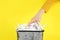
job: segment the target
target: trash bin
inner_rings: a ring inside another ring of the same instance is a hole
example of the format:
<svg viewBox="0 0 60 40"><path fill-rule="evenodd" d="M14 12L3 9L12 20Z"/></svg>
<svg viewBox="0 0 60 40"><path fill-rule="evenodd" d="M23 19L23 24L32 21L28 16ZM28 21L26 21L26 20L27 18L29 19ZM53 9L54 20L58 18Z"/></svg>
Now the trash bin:
<svg viewBox="0 0 60 40"><path fill-rule="evenodd" d="M23 29L17 28L17 40L43 40L43 34L44 30L42 29L41 28L40 26L40 28L41 30L35 29L33 29L33 27L35 27L36 26L37 28L36 24L34 24L35 26L31 26L32 28L31 28L27 29L29 28ZM20 27L22 27L21 25ZM23 27L25 27L24 25Z"/></svg>

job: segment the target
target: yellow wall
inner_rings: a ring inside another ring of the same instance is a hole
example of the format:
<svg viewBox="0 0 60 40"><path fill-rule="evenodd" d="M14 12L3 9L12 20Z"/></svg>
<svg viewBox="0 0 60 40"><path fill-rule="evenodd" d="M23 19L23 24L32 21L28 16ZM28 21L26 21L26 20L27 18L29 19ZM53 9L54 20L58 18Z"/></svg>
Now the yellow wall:
<svg viewBox="0 0 60 40"><path fill-rule="evenodd" d="M42 6L45 2L47 0L0 0L0 40L17 40L17 39L16 35L17 37L16 32L17 24L19 24L28 23L33 16L35 16L38 11ZM44 40L60 40L60 2L59 2L57 3L56 3L52 6L48 12L48 13L43 15L41 24L47 24L45 28L43 29L45 30L44 34L43 38L44 36Z"/></svg>

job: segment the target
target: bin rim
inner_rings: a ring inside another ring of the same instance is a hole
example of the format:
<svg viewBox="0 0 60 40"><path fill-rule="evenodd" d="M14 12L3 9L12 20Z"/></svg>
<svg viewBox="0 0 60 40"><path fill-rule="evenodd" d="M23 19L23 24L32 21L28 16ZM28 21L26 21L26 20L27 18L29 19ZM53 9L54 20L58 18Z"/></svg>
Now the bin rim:
<svg viewBox="0 0 60 40"><path fill-rule="evenodd" d="M44 30L19 30L16 32L44 32Z"/></svg>

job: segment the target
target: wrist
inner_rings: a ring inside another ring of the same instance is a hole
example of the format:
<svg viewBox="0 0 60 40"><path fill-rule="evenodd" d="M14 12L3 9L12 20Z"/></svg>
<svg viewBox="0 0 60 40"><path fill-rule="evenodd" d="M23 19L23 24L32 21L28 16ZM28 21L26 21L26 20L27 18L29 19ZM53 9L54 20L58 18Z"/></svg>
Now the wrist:
<svg viewBox="0 0 60 40"><path fill-rule="evenodd" d="M44 11L46 10L42 9L38 12L37 16L40 17L46 12Z"/></svg>

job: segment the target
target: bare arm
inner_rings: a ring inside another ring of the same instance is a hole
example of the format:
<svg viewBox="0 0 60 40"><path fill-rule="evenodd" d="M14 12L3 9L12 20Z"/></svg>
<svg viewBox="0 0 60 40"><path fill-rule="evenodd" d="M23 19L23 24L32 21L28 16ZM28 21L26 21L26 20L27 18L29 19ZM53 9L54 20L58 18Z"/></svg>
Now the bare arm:
<svg viewBox="0 0 60 40"><path fill-rule="evenodd" d="M46 13L52 5L54 3L58 1L59 0L47 0L40 10L38 12L36 16L32 18L32 19L29 24L30 24L34 22L38 22L36 23L40 22L41 18L44 12L45 13Z"/></svg>

